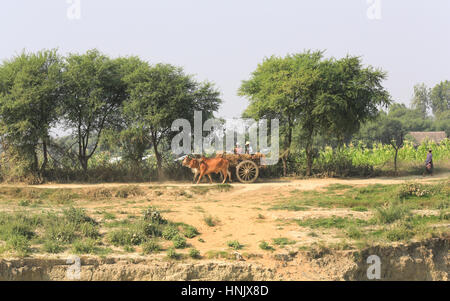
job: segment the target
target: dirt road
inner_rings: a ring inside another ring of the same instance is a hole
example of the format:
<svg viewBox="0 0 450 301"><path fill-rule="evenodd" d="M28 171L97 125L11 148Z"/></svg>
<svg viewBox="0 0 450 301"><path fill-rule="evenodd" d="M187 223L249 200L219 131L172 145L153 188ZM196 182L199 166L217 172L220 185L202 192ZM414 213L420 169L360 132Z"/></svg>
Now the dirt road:
<svg viewBox="0 0 450 301"><path fill-rule="evenodd" d="M360 185L381 184L399 184L408 181L432 182L450 178L450 171L433 176L429 176L425 177L421 176L391 177L365 178L340 178L306 179L286 178L278 180L262 180L258 182L250 184L244 184L237 182L230 183L232 186L241 188L246 191L257 190L262 188L290 186L303 190L312 190L334 184ZM39 185L4 184L0 186L14 187L21 186L40 188L84 188L107 187L116 187L120 185L132 185L147 186L149 185L156 186L193 187L198 185L187 182L171 182L157 182L135 183L112 183L90 184L59 184L51 183ZM207 186L211 184L199 184L199 186Z"/></svg>

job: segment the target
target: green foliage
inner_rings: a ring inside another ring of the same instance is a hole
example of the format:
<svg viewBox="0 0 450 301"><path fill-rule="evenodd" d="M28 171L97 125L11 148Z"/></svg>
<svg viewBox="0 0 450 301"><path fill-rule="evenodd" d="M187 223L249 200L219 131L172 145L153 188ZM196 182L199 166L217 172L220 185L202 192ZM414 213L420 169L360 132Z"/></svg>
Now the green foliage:
<svg viewBox="0 0 450 301"><path fill-rule="evenodd" d="M165 228L162 233L162 237L167 240L171 240L180 233L179 232L177 228L178 227L173 226L169 226Z"/></svg>
<svg viewBox="0 0 450 301"><path fill-rule="evenodd" d="M201 258L200 252L196 249L195 248L191 248L189 251L189 257L194 258L192 259L197 259Z"/></svg>
<svg viewBox="0 0 450 301"><path fill-rule="evenodd" d="M156 240L150 240L145 242L142 245L142 249L144 254L158 253L159 252L163 249L161 247Z"/></svg>
<svg viewBox="0 0 450 301"><path fill-rule="evenodd" d="M288 245L294 244L297 242L294 240L290 240L287 238L283 237L279 237L277 238L273 238L272 240L275 245L283 246Z"/></svg>
<svg viewBox="0 0 450 301"><path fill-rule="evenodd" d="M173 243L174 248L179 249L185 248L186 246L186 239L178 234L171 239Z"/></svg>
<svg viewBox="0 0 450 301"><path fill-rule="evenodd" d="M263 242L260 242L259 247L260 248L263 250L269 251L273 251L276 250L265 241L261 241Z"/></svg>
<svg viewBox="0 0 450 301"><path fill-rule="evenodd" d="M194 227L190 225L184 225L183 228L183 234L188 238L193 238L195 237L200 234L199 233L198 230Z"/></svg>
<svg viewBox="0 0 450 301"><path fill-rule="evenodd" d="M243 245L238 242L240 241L234 240L233 241L229 241L227 242L227 246L235 250L239 250L243 248Z"/></svg>
<svg viewBox="0 0 450 301"><path fill-rule="evenodd" d="M176 260L181 258L181 255L177 253L176 252L174 248L169 248L167 251L167 257L170 259L174 259Z"/></svg>
<svg viewBox="0 0 450 301"><path fill-rule="evenodd" d="M56 241L48 240L46 240L43 245L43 249L45 252L55 254L60 253L64 251L64 248L62 244Z"/></svg>
<svg viewBox="0 0 450 301"><path fill-rule="evenodd" d="M376 208L376 213L375 217L378 222L382 224L389 224L401 219L402 219L410 214L410 210L404 205L400 204L393 204L384 207L380 207Z"/></svg>
<svg viewBox="0 0 450 301"><path fill-rule="evenodd" d="M218 221L218 220L210 215L207 215L206 217L205 215L203 219L207 226L208 225L209 227L213 227L217 225Z"/></svg>

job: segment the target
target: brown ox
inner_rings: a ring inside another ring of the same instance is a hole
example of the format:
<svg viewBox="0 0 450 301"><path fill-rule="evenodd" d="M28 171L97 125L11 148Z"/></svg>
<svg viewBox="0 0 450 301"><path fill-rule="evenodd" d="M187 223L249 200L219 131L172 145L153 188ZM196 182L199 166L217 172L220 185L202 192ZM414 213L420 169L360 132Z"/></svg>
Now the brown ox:
<svg viewBox="0 0 450 301"><path fill-rule="evenodd" d="M223 180L222 185L226 182L227 176L231 183L231 174L228 169L229 168L229 164L228 160L221 158L207 158L203 157L200 159L191 158L187 156L183 161L182 165L190 168L194 173L194 182L198 173L199 175L197 182L198 185L205 174L209 177L211 185L213 183L210 174L215 172L216 174L221 173Z"/></svg>

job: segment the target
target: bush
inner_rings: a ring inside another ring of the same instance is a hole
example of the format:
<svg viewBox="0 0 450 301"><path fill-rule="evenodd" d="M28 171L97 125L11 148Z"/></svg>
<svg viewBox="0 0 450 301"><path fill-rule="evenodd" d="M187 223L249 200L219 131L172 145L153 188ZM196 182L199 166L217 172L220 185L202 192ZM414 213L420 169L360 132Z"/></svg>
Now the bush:
<svg viewBox="0 0 450 301"><path fill-rule="evenodd" d="M386 207L377 207L375 217L378 222L384 224L389 224L401 219L409 215L409 210L406 206L398 204L394 204Z"/></svg>
<svg viewBox="0 0 450 301"><path fill-rule="evenodd" d="M194 259L198 259L202 256L200 256L200 252L197 249L193 248L189 250L189 256Z"/></svg>
<svg viewBox="0 0 450 301"><path fill-rule="evenodd" d="M262 241L259 245L259 247L263 250L272 251L276 250L265 241Z"/></svg>
<svg viewBox="0 0 450 301"><path fill-rule="evenodd" d="M53 221L46 225L45 235L48 240L52 240L63 243L71 243L75 239L76 235L76 227L73 223L68 223L64 220L60 219L56 219L58 220Z"/></svg>
<svg viewBox="0 0 450 301"><path fill-rule="evenodd" d="M184 229L184 233L185 237L189 238L193 238L195 237L199 234L198 230L194 227L190 225L185 225L183 229Z"/></svg>
<svg viewBox="0 0 450 301"><path fill-rule="evenodd" d="M95 220L88 216L86 214L84 210L80 208L76 208L72 207L70 209L66 210L63 211L63 214L69 223L72 223L76 225L80 225L84 223L89 223L93 225L97 225L98 224Z"/></svg>
<svg viewBox="0 0 450 301"><path fill-rule="evenodd" d="M179 249L185 248L186 246L186 239L183 237L179 235L177 235L173 237L172 240L174 247L174 248Z"/></svg>
<svg viewBox="0 0 450 301"><path fill-rule="evenodd" d="M61 253L63 250L64 252L64 247L59 243L55 241L46 240L43 245L43 250L48 253L56 254L57 253Z"/></svg>
<svg viewBox="0 0 450 301"><path fill-rule="evenodd" d="M161 247L157 242L153 240L150 240L143 243L142 248L144 254L148 254L160 252L162 248Z"/></svg>
<svg viewBox="0 0 450 301"><path fill-rule="evenodd" d="M121 230L117 230L110 232L107 236L107 240L115 246L137 245L141 244L145 239L138 233L129 229L119 229Z"/></svg>
<svg viewBox="0 0 450 301"><path fill-rule="evenodd" d="M95 254L97 250L96 243L96 241L92 239L87 239L85 240L78 240L73 243L72 247L72 251L76 254Z"/></svg>
<svg viewBox="0 0 450 301"><path fill-rule="evenodd" d="M242 245L236 240L232 241L229 241L227 242L227 246L235 250L239 250L243 248L243 245Z"/></svg>
<svg viewBox="0 0 450 301"><path fill-rule="evenodd" d="M161 215L159 211L152 207L151 207L144 211L144 221L145 221L158 224L166 224L167 222Z"/></svg>
<svg viewBox="0 0 450 301"><path fill-rule="evenodd" d="M175 249L173 248L169 248L167 251L167 257L170 259L178 259L182 256L180 254L176 253Z"/></svg>
<svg viewBox="0 0 450 301"><path fill-rule="evenodd" d="M25 237L20 235L13 235L7 240L6 245L10 248L17 252L18 255L22 257L27 256L31 251L30 244L29 240Z"/></svg>
<svg viewBox="0 0 450 301"><path fill-rule="evenodd" d="M401 200L402 199L412 196L422 197L427 196L432 194L431 190L427 189L424 185L417 183L406 183L402 185L401 185L399 190L398 192L398 196Z"/></svg>
<svg viewBox="0 0 450 301"><path fill-rule="evenodd" d="M162 233L162 237L167 240L171 240L180 233L177 228L178 227L173 226L166 226Z"/></svg>

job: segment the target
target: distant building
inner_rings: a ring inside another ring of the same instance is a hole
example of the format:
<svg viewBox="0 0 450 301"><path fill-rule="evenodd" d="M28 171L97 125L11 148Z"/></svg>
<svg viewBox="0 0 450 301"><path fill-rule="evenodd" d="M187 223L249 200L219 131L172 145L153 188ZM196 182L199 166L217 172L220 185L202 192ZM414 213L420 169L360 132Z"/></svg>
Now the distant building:
<svg viewBox="0 0 450 301"><path fill-rule="evenodd" d="M429 141L433 141L438 144L443 140L447 138L446 132L442 131L438 131L440 132L410 132L407 134L413 138L413 142L415 145L419 145L423 142L428 140Z"/></svg>

